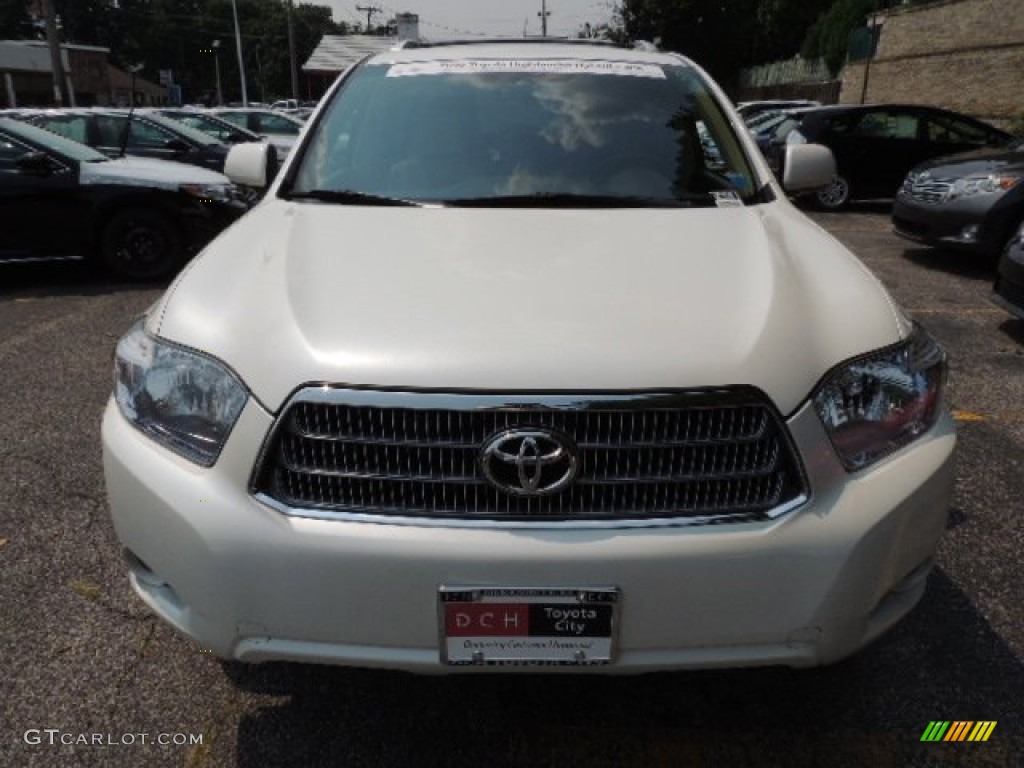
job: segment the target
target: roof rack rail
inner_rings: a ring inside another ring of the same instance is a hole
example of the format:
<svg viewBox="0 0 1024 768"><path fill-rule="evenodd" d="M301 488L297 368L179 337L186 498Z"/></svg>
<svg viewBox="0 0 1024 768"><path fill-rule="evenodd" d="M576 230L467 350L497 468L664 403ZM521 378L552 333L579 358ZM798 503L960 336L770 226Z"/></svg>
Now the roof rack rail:
<svg viewBox="0 0 1024 768"><path fill-rule="evenodd" d="M558 36L536 37L499 37L468 39L464 38L441 40L424 40L420 39L403 41L396 48L410 49L465 45L525 43L538 44L551 44L590 45L624 47L612 41L602 39L562 37Z"/></svg>

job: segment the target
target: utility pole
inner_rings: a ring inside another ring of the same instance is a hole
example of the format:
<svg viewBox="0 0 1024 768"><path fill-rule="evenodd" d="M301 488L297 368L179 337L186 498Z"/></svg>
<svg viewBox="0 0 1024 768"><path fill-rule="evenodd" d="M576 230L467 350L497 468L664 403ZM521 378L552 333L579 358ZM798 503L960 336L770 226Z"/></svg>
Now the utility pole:
<svg viewBox="0 0 1024 768"><path fill-rule="evenodd" d="M246 82L241 38L237 12L237 6L235 0L232 0L232 6L235 30L237 55L238 60L242 101L244 107L248 107L249 104L247 94Z"/></svg>
<svg viewBox="0 0 1024 768"><path fill-rule="evenodd" d="M212 40L211 49L215 58L216 95L217 101L217 106L223 106L223 95L221 83L221 79L219 65L219 49L221 45L221 39Z"/></svg>
<svg viewBox="0 0 1024 768"><path fill-rule="evenodd" d="M356 5L356 10L368 13L367 14L367 20L366 33L369 34L371 27L372 16L377 13L381 13L383 9L372 6L364 6Z"/></svg>
<svg viewBox="0 0 1024 768"><path fill-rule="evenodd" d="M542 0L542 10L537 14L541 19L542 37L547 37L547 19L551 14L546 8L546 0Z"/></svg>
<svg viewBox="0 0 1024 768"><path fill-rule="evenodd" d="M294 30L292 14L293 12L293 0L288 0L287 5L287 27L289 47L289 55L291 82L291 92L292 98L298 100L299 96L297 67L295 45Z"/></svg>
<svg viewBox="0 0 1024 768"><path fill-rule="evenodd" d="M52 73L54 84L54 97L56 105L60 107L70 104L71 100L66 77L64 71L55 11L53 0L43 0L42 4L47 40L50 53Z"/></svg>

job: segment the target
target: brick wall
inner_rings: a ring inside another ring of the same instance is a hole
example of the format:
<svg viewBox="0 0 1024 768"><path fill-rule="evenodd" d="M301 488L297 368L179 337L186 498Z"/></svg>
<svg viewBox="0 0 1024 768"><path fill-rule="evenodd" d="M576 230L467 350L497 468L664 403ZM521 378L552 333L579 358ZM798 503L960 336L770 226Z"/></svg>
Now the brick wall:
<svg viewBox="0 0 1024 768"><path fill-rule="evenodd" d="M1024 0L948 0L939 4L892 11L885 17L876 57L868 63L847 64L842 74L841 103L860 103L863 93L865 102L897 102L929 104L960 111L1003 126L1024 113ZM866 95L864 87L865 72L867 76Z"/></svg>

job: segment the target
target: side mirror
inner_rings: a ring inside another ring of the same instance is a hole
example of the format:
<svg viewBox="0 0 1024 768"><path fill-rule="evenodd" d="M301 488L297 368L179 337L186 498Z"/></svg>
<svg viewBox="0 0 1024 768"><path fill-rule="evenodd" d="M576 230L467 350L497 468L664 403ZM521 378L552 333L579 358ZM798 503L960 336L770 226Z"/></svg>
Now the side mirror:
<svg viewBox="0 0 1024 768"><path fill-rule="evenodd" d="M276 174L277 170L276 153L271 157L272 147L265 142L249 142L233 145L227 155L224 168L224 174L233 182L239 185L260 188L266 187Z"/></svg>
<svg viewBox="0 0 1024 768"><path fill-rule="evenodd" d="M165 148L175 152L187 152L191 147L185 142L179 139L173 138L168 140L164 144Z"/></svg>
<svg viewBox="0 0 1024 768"><path fill-rule="evenodd" d="M242 143L250 141L250 139L244 134L236 131L229 133L226 137L226 141L231 144Z"/></svg>
<svg viewBox="0 0 1024 768"><path fill-rule="evenodd" d="M836 174L836 163L831 150L820 144L788 144L785 148L782 185L787 193L805 192L822 188L831 183Z"/></svg>
<svg viewBox="0 0 1024 768"><path fill-rule="evenodd" d="M16 162L16 166L19 172L29 175L40 176L47 176L53 173L57 167L52 159L46 154L42 152L31 152L20 157Z"/></svg>

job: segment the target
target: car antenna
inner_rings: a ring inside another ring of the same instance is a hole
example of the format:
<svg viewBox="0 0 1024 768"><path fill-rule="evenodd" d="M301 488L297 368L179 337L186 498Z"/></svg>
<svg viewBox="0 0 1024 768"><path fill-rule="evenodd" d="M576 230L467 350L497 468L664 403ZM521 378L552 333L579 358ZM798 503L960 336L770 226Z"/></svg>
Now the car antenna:
<svg viewBox="0 0 1024 768"><path fill-rule="evenodd" d="M123 130L120 151L120 157L126 157L126 150L130 132L132 119L135 103L135 81L137 73L144 68L145 64L141 62L127 67L131 75L131 81L130 104L124 131Z"/></svg>

